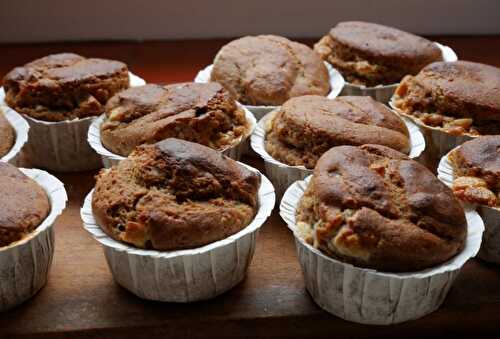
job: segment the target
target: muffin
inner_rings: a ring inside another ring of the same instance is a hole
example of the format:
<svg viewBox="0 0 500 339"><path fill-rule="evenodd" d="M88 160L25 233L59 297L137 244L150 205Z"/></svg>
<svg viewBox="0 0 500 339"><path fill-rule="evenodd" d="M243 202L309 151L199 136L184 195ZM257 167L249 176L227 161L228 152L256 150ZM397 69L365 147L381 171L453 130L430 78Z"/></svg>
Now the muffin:
<svg viewBox="0 0 500 339"><path fill-rule="evenodd" d="M280 214L294 234L298 257L307 290L318 306L340 318L358 323L376 325L390 325L420 318L437 310L443 302L465 263L478 253L484 229L481 217L474 211L468 208L464 210L449 188L443 184L426 168L399 152L381 145L334 146L320 158L314 170L314 175L292 184L283 197L280 207Z"/></svg>
<svg viewBox="0 0 500 339"><path fill-rule="evenodd" d="M448 158L452 165L455 177L452 188L456 196L460 199L469 203L473 203L480 204L492 207L500 207L500 134L493 136L485 136L466 142L449 154Z"/></svg>
<svg viewBox="0 0 500 339"><path fill-rule="evenodd" d="M314 50L325 60L338 70L349 83L371 87L379 85L388 85L397 83L407 74L415 75L425 66L433 62L442 60L442 53L437 45L421 37L393 28L372 23L352 21L339 23L330 30L329 34L325 36L314 46Z"/></svg>
<svg viewBox="0 0 500 339"><path fill-rule="evenodd" d="M11 149L14 144L16 136L14 128L12 126L6 118L4 114L0 108L0 158L6 155Z"/></svg>
<svg viewBox="0 0 500 339"><path fill-rule="evenodd" d="M25 302L32 297L46 284L53 259L55 245L54 240L54 224L56 219L63 211L66 205L67 196L63 183L53 176L46 172L38 169L17 168L9 164L0 162L0 267L0 312L8 310Z"/></svg>
<svg viewBox="0 0 500 339"><path fill-rule="evenodd" d="M314 171L314 175L297 209L297 218L309 241L327 255L357 266L392 272L411 272L438 265L450 259L463 249L466 236L467 225L462 207L449 188L442 183L428 170L422 165L408 158L403 154L386 147L378 145L364 145L360 147L344 146L334 147L321 157Z"/></svg>
<svg viewBox="0 0 500 339"><path fill-rule="evenodd" d="M11 244L24 238L36 229L48 215L51 209L47 195L42 187L24 174L15 167L6 163L0 162L0 191L4 193L0 195L0 248Z"/></svg>
<svg viewBox="0 0 500 339"><path fill-rule="evenodd" d="M490 263L500 264L500 158L499 154L500 146L500 136L481 136L466 142L454 149L441 159L438 169L439 178L452 189L455 195L469 207L475 208L484 222L485 228L478 257Z"/></svg>
<svg viewBox="0 0 500 339"><path fill-rule="evenodd" d="M29 137L26 145L24 158L30 166L61 172L73 172L91 170L102 166L101 159L92 149L87 142L86 135L93 118L103 113L106 101L116 93L130 86L128 69L125 64L117 61L84 57L70 53L62 53L47 56L13 69L3 79L5 95L0 98L11 108L25 117L29 125ZM143 80L132 76L132 82Z"/></svg>
<svg viewBox="0 0 500 339"><path fill-rule="evenodd" d="M95 218L106 234L114 239L137 247L165 251L199 247L225 238L243 229L254 219L258 206L257 194L261 177L209 147L182 140L170 138L154 144L139 146L129 157L110 169L102 170L97 179L95 190L92 197L92 208Z"/></svg>
<svg viewBox="0 0 500 339"><path fill-rule="evenodd" d="M435 128L453 136L459 136L464 135L475 136L487 134L500 134L500 69L492 66L464 61L455 62L436 62L425 67L418 75L405 77L397 89L392 100L393 105L401 112L417 119L425 126Z"/></svg>
<svg viewBox="0 0 500 339"><path fill-rule="evenodd" d="M265 149L274 158L288 165L301 166L312 169L322 154L334 146L345 145L380 144L404 153L408 154L411 147L408 130L404 122L386 106L368 97L346 96L336 98L332 100L319 96L302 96L286 101L269 120L266 129Z"/></svg>
<svg viewBox="0 0 500 339"><path fill-rule="evenodd" d="M244 112L230 95L219 83L186 83L163 86L150 84L136 87L123 91L111 98L106 106L106 117L100 128L101 140L104 147L116 154L127 156L137 146L143 144L151 144L169 138L174 137L202 144L214 149L221 151L237 144L250 133L250 124L246 117Z"/></svg>
<svg viewBox="0 0 500 339"><path fill-rule="evenodd" d="M61 53L47 56L28 63L21 67L16 67L5 76L3 80L6 95L5 100L8 106L19 112L36 119L46 121L59 121L96 116L102 113L107 100L116 93L129 87L129 78L127 66L121 62L103 59L91 58L85 58L79 55L70 53Z"/></svg>
<svg viewBox="0 0 500 339"><path fill-rule="evenodd" d="M222 47L215 58L210 80L218 82L240 103L250 105L280 105L290 98L303 95L318 95L325 96L330 92L329 75L326 66L316 53L305 45L275 35L262 35L258 36L247 36L233 41Z"/></svg>

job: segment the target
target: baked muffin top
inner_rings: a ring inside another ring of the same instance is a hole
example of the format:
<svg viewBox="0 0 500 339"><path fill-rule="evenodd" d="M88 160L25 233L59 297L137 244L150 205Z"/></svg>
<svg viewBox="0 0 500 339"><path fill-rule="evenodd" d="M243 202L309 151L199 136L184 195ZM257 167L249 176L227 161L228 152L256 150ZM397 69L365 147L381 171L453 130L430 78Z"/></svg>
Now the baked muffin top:
<svg viewBox="0 0 500 339"><path fill-rule="evenodd" d="M9 122L4 115L3 111L0 108L0 157L5 156L11 149L15 142L16 136L15 130Z"/></svg>
<svg viewBox="0 0 500 339"><path fill-rule="evenodd" d="M307 46L279 36L269 35L262 35L258 36L247 36L233 41L223 46L215 58L210 80L218 82L227 89L236 100L244 104L253 105L280 105L290 98L302 95L312 94L326 96L330 90L328 70L317 54Z"/></svg>
<svg viewBox="0 0 500 339"><path fill-rule="evenodd" d="M106 107L106 118L101 126L101 139L104 146L112 152L126 156L138 145L154 143L172 137L188 140L202 144L218 150L223 150L237 144L248 133L250 126L245 116L243 109L239 108L234 100L230 95L219 83L185 83L162 86L151 84L131 88L121 92L110 99Z"/></svg>
<svg viewBox="0 0 500 339"><path fill-rule="evenodd" d="M50 212L50 204L46 193L43 188L15 167L7 163L0 162L0 203L0 247L6 246L23 238L33 231L40 225Z"/></svg>
<svg viewBox="0 0 500 339"><path fill-rule="evenodd" d="M408 59L414 62L427 63L431 60L440 55L440 50L435 44L426 39L398 29L378 24L358 21L351 21L349 22L342 22L338 24L330 30L329 34L337 40L355 50L364 53L368 56L386 58L394 58L394 61L401 61L401 59Z"/></svg>
<svg viewBox="0 0 500 339"><path fill-rule="evenodd" d="M313 168L321 155L333 146L342 145L359 145L371 143L384 145L405 153L409 153L411 147L407 128L401 118L384 105L369 97L355 96L345 96L329 99L319 96L301 96L287 101L270 120L266 128L266 149L271 156L280 161L290 165L302 165L308 168Z"/></svg>
<svg viewBox="0 0 500 339"><path fill-rule="evenodd" d="M92 201L93 212L99 224L107 234L117 240L142 248L149 248L159 250L174 250L198 247L227 237L246 227L254 218L258 205L257 193L260 185L260 176L218 152L205 146L178 139L168 139L155 144L139 146L129 157L110 169L102 170L98 177Z"/></svg>
<svg viewBox="0 0 500 339"><path fill-rule="evenodd" d="M456 178L453 182L453 191L462 200L472 203L477 203L495 207L500 207L500 134L493 136L482 136L466 142L450 153L449 158L452 164Z"/></svg>
<svg viewBox="0 0 500 339"><path fill-rule="evenodd" d="M340 146L332 148L322 156L315 167L314 174L297 210L297 218L302 229L309 232L308 240L328 255L358 266L393 272L406 272L424 269L438 265L446 261L463 249L467 231L467 225L463 209L449 188L442 183L424 166L389 148L378 145L365 145L360 147L348 146Z"/></svg>
<svg viewBox="0 0 500 339"><path fill-rule="evenodd" d="M416 77L409 76L404 79L396 91L393 100L397 108L404 112L417 117L424 123L430 126L443 128L447 132L454 135L460 135L466 133L474 135L487 134L500 134L500 69L492 66L466 61L458 61L456 62L438 62L427 65Z"/></svg>
<svg viewBox="0 0 500 339"><path fill-rule="evenodd" d="M50 121L59 121L98 115L103 112L103 108L109 98L119 91L129 87L128 67L123 63L117 61L94 58L86 58L76 54L68 53L62 53L47 56L13 69L4 77L3 81L6 94L5 101L13 109L36 119Z"/></svg>
<svg viewBox="0 0 500 339"><path fill-rule="evenodd" d="M426 39L394 28L372 23L356 21L341 22L331 29L328 35L323 38L316 44L315 49L321 56L339 70L352 83L370 86L393 84L398 82L407 74L416 74L426 65L435 61L442 60L442 54L437 45Z"/></svg>

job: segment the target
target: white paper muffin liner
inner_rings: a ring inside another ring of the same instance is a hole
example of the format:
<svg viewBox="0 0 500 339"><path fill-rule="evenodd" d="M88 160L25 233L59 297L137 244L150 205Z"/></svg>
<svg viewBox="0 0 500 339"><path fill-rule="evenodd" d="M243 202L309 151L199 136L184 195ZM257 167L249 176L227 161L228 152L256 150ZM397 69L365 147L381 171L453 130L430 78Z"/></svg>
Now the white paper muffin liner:
<svg viewBox="0 0 500 339"><path fill-rule="evenodd" d="M389 101L397 87L398 87L399 83L388 85L380 85L373 87L367 87L363 85L357 85L346 82L344 87L342 90L341 95L362 96L370 96L376 100L380 102L385 103L389 102ZM451 62L459 60L456 54L450 47L434 42L441 50L444 62L445 61Z"/></svg>
<svg viewBox="0 0 500 339"><path fill-rule="evenodd" d="M264 161L266 175L268 175L275 188L278 199L280 199L289 186L295 181L302 180L313 173L313 169L308 169L303 166L290 166L275 159L266 151L265 146L266 133L265 126L267 122L272 116L274 112L270 112L258 122L257 126L251 137L251 147ZM409 120L410 119L402 118L409 132L410 136L411 148L409 157L413 159L419 157L426 147L424 138L418 127Z"/></svg>
<svg viewBox="0 0 500 339"><path fill-rule="evenodd" d="M101 141L100 127L106 116L103 114L93 121L88 130L88 136L87 134L88 143L91 147L101 158L105 168L109 168L126 158L125 157L112 152L105 148ZM237 161L241 159L242 155L248 152L249 146L249 140L257 124L255 117L251 112L242 105L238 103L238 106L245 111L245 116L250 125L248 130L240 142L222 151L223 154Z"/></svg>
<svg viewBox="0 0 500 339"><path fill-rule="evenodd" d="M479 204L471 204L463 202L464 205L477 211L483 220L485 228L482 241L481 248L478 254L478 257L488 262L496 264L500 264L500 208L496 207L491 207ZM452 188L453 181L455 177L452 164L449 160L448 156L451 152L442 157L437 170L439 179L448 186Z"/></svg>
<svg viewBox="0 0 500 339"><path fill-rule="evenodd" d="M420 129L425 138L426 146L425 150L419 158L418 161L425 165L434 172L435 172L441 158L445 155L452 149L467 141L471 140L478 136L474 136L466 134L459 136L453 136L444 131L440 128L428 126L415 116L406 113L398 109L395 105L393 99L389 103L390 107L401 117L406 117L415 123Z"/></svg>
<svg viewBox="0 0 500 339"><path fill-rule="evenodd" d="M465 246L462 252L443 264L426 270L407 273L388 273L353 266L327 256L317 249L306 243L297 233L295 215L296 207L305 190L310 177L303 181L299 181L293 184L286 192L281 202L280 209L280 214L294 234L299 259L302 269L307 289L316 303L326 311L346 320L366 324L386 325L399 323L419 318L438 309L444 300L454 280L467 260L475 256L481 244L481 238L484 228L482 220L474 210L466 210L468 233Z"/></svg>
<svg viewBox="0 0 500 339"><path fill-rule="evenodd" d="M329 75L331 89L327 97L332 99L338 96L344 86L345 81L340 73L328 63L325 62L325 66L327 67ZM253 113L258 121L265 115L271 111L277 108L279 106L249 105L243 105ZM210 82L212 67L213 69L213 64L212 64L199 71L194 80L194 82L201 83L205 83Z"/></svg>
<svg viewBox="0 0 500 339"><path fill-rule="evenodd" d="M56 122L42 121L23 115L30 127L28 141L25 146L26 157L32 166L60 172L72 172L89 170L101 167L101 159L92 149L87 143L86 136L90 125L95 118L93 117ZM131 73L129 73L131 87L135 86L144 85L146 81ZM0 88L0 104L7 109L8 107L4 101L5 95L3 88Z"/></svg>
<svg viewBox="0 0 500 339"><path fill-rule="evenodd" d="M28 136L29 126L26 120L19 114L13 110L8 107L1 107L0 112L4 111L3 112L5 117L10 124L13 128L15 132L15 140L14 144L7 154L4 155L0 160L4 162L8 162L14 165L17 165L19 161L19 156L22 149L24 145L28 140Z"/></svg>
<svg viewBox="0 0 500 339"><path fill-rule="evenodd" d="M243 280L254 253L258 231L263 224L270 215L275 203L275 198L273 186L265 176L261 174L261 185L258 192L259 202L259 209L253 221L241 231L226 238L204 246L192 249L173 251L160 251L139 249L117 241L106 235L93 217L91 202L93 190L88 194L81 210L81 216L84 223L84 227L96 240L102 244L108 265L116 282L140 298L166 302L190 302L209 299L213 298L229 290ZM239 163L252 171L259 172L249 166Z"/></svg>
<svg viewBox="0 0 500 339"><path fill-rule="evenodd" d="M46 283L52 261L54 249L54 232L53 225L56 219L62 212L66 206L67 196L63 184L56 178L46 172L36 169L26 169L19 169L26 175L37 182L46 192L49 198L51 210L48 216L33 232L23 239L4 247L0 247L0 311L4 311L22 303L37 293Z"/></svg>

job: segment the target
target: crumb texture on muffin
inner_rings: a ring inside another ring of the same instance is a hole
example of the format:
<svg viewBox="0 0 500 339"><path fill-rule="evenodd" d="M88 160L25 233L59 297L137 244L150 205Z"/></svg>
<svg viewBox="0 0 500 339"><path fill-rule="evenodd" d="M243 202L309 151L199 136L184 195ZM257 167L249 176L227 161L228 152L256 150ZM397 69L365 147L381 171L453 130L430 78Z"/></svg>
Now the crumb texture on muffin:
<svg viewBox="0 0 500 339"><path fill-rule="evenodd" d="M5 156L11 149L15 142L16 135L14 129L4 115L4 114L0 108L0 157Z"/></svg>
<svg viewBox="0 0 500 339"><path fill-rule="evenodd" d="M339 70L347 81L353 84L369 86L386 85L397 83L407 74L415 75L427 64L437 61L442 60L442 54L437 45L426 39L397 29L372 23L352 21L353 22L341 22L331 29L329 33L318 42L314 48L322 58Z"/></svg>
<svg viewBox="0 0 500 339"><path fill-rule="evenodd" d="M301 165L312 169L321 155L333 146L346 145L379 144L390 147L404 153L409 153L410 149L409 133L403 121L397 115L384 105L369 97L347 96L339 97L332 100L321 96L303 96L288 100L269 120L266 127L265 149L274 158L286 164L296 166Z"/></svg>
<svg viewBox="0 0 500 339"><path fill-rule="evenodd" d="M330 90L328 70L317 54L307 46L275 35L263 35L259 36L248 36L233 41L224 46L215 57L210 80L220 82L231 94L235 99L244 104L253 105L280 105L290 98L302 95L319 95L326 96Z"/></svg>
<svg viewBox="0 0 500 339"><path fill-rule="evenodd" d="M257 194L260 184L260 176L218 152L205 146L178 139L171 138L152 145L140 145L129 157L110 169L102 170L98 177L92 201L93 212L99 224L108 235L117 240L142 248L161 250L174 250L199 247L225 238L241 230L253 220L258 206L258 198Z"/></svg>
<svg viewBox="0 0 500 339"><path fill-rule="evenodd" d="M327 255L357 266L392 272L410 272L435 266L446 261L463 249L466 236L467 228L464 212L459 202L450 189L438 180L428 169L399 152L380 145L364 145L359 147L349 146L334 147L321 157L315 169L314 174L297 208L297 220L303 230L309 230L305 238Z"/></svg>
<svg viewBox="0 0 500 339"><path fill-rule="evenodd" d="M466 202L486 205L492 207L500 207L500 135L493 136L482 136L466 142L449 154L449 159L453 167L455 178L452 185L455 195Z"/></svg>
<svg viewBox="0 0 500 339"><path fill-rule="evenodd" d="M32 232L40 225L50 212L50 204L46 193L42 187L15 167L6 163L0 162L0 247L6 246L14 242L21 240Z"/></svg>
<svg viewBox="0 0 500 339"><path fill-rule="evenodd" d="M76 54L68 53L61 53L47 56L13 69L4 77L3 81L6 94L5 100L8 105L15 110L36 119L47 121L59 121L96 116L102 113L107 100L116 93L129 87L129 78L127 66L121 62L110 60L94 58L86 58Z"/></svg>
<svg viewBox="0 0 500 339"><path fill-rule="evenodd" d="M460 135L467 134L471 135L500 134L500 69L492 66L465 61L439 62L428 65L418 75L405 77L397 89L393 98L394 105L403 113L416 117L425 125L438 128L452 135Z"/></svg>
<svg viewBox="0 0 500 339"><path fill-rule="evenodd" d="M104 146L112 152L125 156L129 154L137 146L143 144L150 144L173 137L199 143L218 150L223 150L236 144L247 134L250 127L243 110L237 106L236 102L220 84L213 82L211 83L186 83L163 86L151 84L131 88L121 92L110 99L106 107L106 118L101 126L101 139Z"/></svg>

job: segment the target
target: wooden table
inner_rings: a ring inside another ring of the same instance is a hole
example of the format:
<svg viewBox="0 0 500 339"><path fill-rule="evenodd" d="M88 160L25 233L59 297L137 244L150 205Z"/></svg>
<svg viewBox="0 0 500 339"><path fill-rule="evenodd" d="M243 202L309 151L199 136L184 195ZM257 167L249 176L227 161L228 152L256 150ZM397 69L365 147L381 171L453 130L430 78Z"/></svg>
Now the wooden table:
<svg viewBox="0 0 500 339"><path fill-rule="evenodd" d="M55 174L65 183L69 196L69 205L56 224L56 253L48 284L37 296L19 307L0 315L0 338L89 338L100 337L127 338L181 336L197 337L256 336L298 336L341 338L398 335L409 337L454 335L473 336L500 335L500 269L476 260L467 263L440 310L419 320L389 327L366 326L344 321L325 312L315 305L305 289L295 251L292 236L276 211L263 227L259 237L255 256L245 281L229 292L213 300L188 304L168 304L141 300L116 284L108 269L102 252L97 242L83 230L79 215L79 209L84 197L94 184L93 173ZM23 45L0 45L0 77L13 67L49 53L71 51L88 55L118 59L127 62L131 70L148 81L166 83L192 80L199 69L210 63L215 53L225 41L209 41L126 43L86 43ZM461 58L500 66L500 37L432 37L437 41L452 46ZM256 167L262 168L261 160L244 159Z"/></svg>

